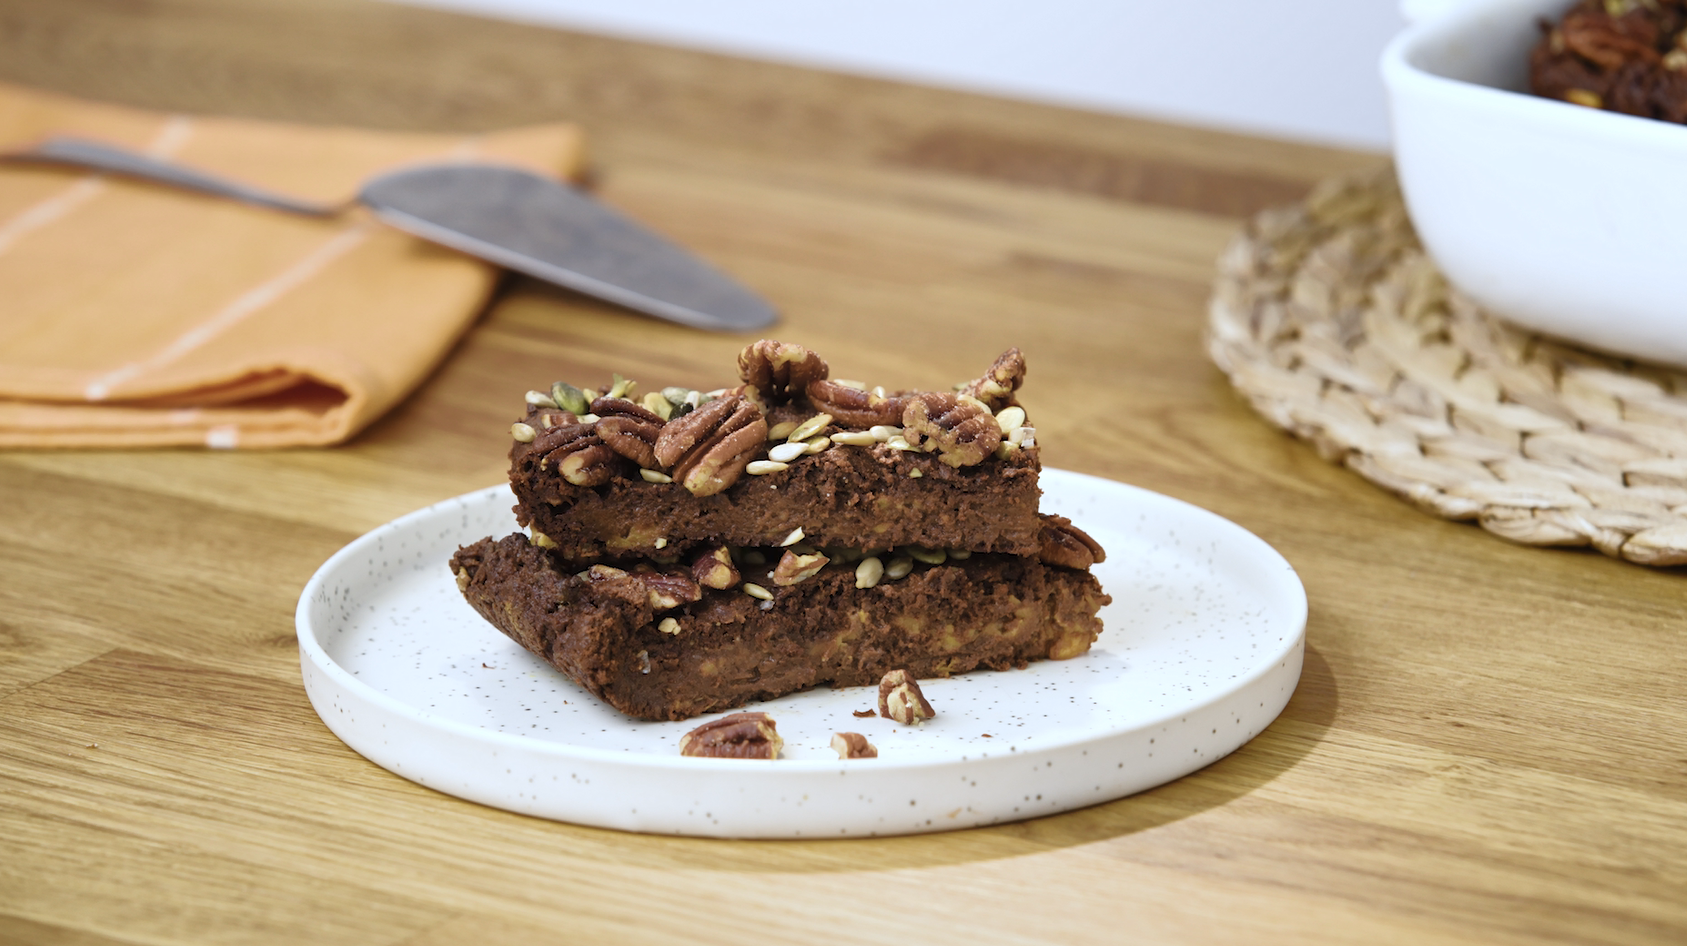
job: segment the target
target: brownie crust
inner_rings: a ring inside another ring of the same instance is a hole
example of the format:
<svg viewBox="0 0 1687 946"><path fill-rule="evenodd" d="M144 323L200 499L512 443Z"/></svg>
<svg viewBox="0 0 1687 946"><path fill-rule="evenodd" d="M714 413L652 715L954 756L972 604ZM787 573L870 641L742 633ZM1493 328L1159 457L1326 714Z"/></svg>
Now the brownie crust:
<svg viewBox="0 0 1687 946"><path fill-rule="evenodd" d="M874 685L891 669L905 669L916 678L941 677L982 668L1005 670L1039 659L1066 659L1086 652L1102 629L1096 612L1111 600L1087 571L1048 565L1031 557L984 554L931 566L920 565L901 579L859 590L853 566L832 565L794 586L768 586L773 598L764 602L739 590L705 590L700 600L658 612L645 583L633 574L598 578L569 572L555 553L535 546L519 532L499 540L483 539L458 551L450 564L467 601L493 625L618 710L642 719L679 720L824 685L836 687ZM678 634L660 629L677 623Z"/></svg>

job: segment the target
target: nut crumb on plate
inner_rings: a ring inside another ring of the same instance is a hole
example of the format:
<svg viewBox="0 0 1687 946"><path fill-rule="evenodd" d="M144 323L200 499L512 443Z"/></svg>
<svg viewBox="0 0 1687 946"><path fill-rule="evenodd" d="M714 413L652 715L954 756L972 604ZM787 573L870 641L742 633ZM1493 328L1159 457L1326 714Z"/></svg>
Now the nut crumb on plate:
<svg viewBox="0 0 1687 946"><path fill-rule="evenodd" d="M852 732L839 732L832 735L831 746L838 754L841 759L877 758L878 750L861 734Z"/></svg>
<svg viewBox="0 0 1687 946"><path fill-rule="evenodd" d="M730 714L706 723L685 734L680 741L681 756L697 757L776 760L784 744L777 732L774 719L761 711Z"/></svg>
<svg viewBox="0 0 1687 946"><path fill-rule="evenodd" d="M917 724L935 716L934 709L924 696L916 680L903 669L888 672L879 684L878 714L906 725Z"/></svg>

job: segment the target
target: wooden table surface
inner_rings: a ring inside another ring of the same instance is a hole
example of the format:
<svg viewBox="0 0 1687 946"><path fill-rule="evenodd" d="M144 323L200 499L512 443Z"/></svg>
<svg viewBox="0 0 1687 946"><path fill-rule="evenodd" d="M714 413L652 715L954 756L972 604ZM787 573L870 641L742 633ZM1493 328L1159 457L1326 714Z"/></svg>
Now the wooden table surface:
<svg viewBox="0 0 1687 946"><path fill-rule="evenodd" d="M1295 564L1311 598L1306 667L1298 692L1273 727L1234 754L1178 782L1113 803L1020 824L920 837L828 842L729 842L623 834L506 814L420 788L361 759L321 725L302 690L291 614L300 588L319 564L355 535L409 510L502 480L508 423L532 383L618 371L651 383L720 384L746 338L696 333L515 280L415 396L347 446L326 450L0 453L0 941L32 943L633 943L1682 942L1687 938L1687 595L1683 573L1650 571L1589 553L1529 549L1418 513L1254 417L1203 355L1200 339L1213 260L1245 214L1301 195L1315 179L1382 159L351 0L0 1L0 79L153 107L452 131L570 117L590 130L600 194L756 285L786 313L777 335L816 347L841 375L932 387L970 376L1010 343L1028 353L1030 405L1049 464L1116 478L1202 505L1259 534Z"/></svg>

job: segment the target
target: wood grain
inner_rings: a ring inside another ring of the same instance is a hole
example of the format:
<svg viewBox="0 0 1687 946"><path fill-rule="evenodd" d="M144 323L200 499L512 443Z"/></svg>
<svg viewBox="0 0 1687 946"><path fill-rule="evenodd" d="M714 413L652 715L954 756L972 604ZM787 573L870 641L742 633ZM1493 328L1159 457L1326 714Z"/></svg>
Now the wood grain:
<svg viewBox="0 0 1687 946"><path fill-rule="evenodd" d="M1377 158L352 0L6 0L0 3L0 79L146 106L448 132L569 118L590 131L599 193L760 288L786 313L779 334L821 350L839 375L934 387L971 375L1009 343L1027 350L1029 402L1050 464L1125 480L1206 506L1263 536L1295 563L1312 600L1307 671L1284 716L1253 743L1195 775L1132 798L1048 819L947 835L840 842L717 842L611 833L511 815L429 792L361 760L320 725L300 687L291 608L307 576L342 543L394 515L501 479L508 424L532 383L625 374L652 383L721 384L745 338L693 333L517 279L419 392L349 446L312 452L0 453L0 943L131 943L762 942L1197 943L1670 943L1687 939L1687 600L1680 571L1655 573L1587 553L1532 550L1423 515L1317 456L1252 415L1200 353L1212 261L1244 215Z"/></svg>

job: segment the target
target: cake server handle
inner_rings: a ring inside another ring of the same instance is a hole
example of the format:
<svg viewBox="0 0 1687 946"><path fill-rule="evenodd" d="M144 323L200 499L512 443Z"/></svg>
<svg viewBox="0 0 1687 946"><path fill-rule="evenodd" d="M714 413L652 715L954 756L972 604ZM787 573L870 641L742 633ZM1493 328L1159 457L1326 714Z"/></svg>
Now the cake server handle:
<svg viewBox="0 0 1687 946"><path fill-rule="evenodd" d="M122 148L84 139L65 137L50 137L28 149L4 154L4 160L72 166L156 182L285 212L316 217L332 217L342 212L356 203L326 204L299 199Z"/></svg>

